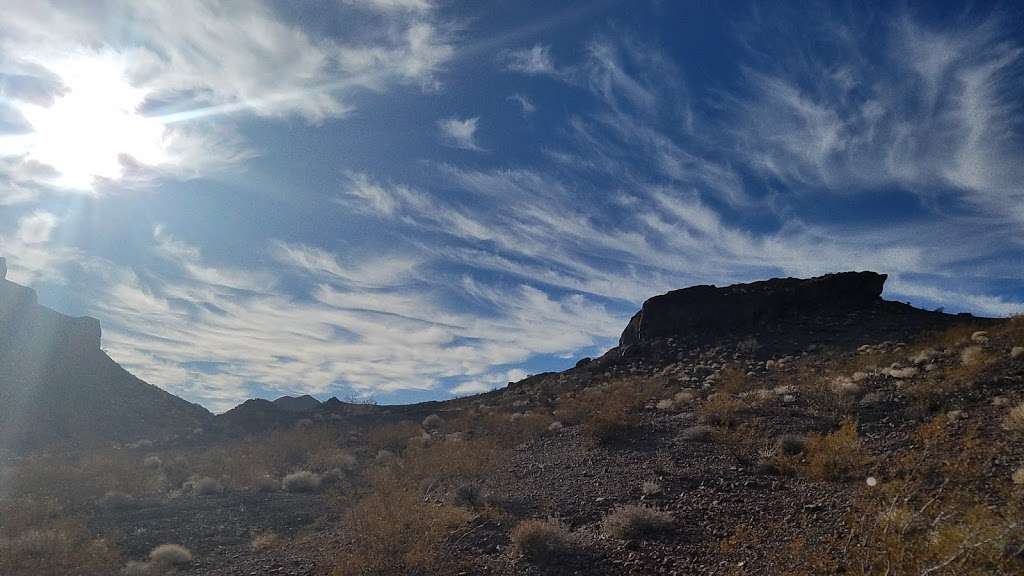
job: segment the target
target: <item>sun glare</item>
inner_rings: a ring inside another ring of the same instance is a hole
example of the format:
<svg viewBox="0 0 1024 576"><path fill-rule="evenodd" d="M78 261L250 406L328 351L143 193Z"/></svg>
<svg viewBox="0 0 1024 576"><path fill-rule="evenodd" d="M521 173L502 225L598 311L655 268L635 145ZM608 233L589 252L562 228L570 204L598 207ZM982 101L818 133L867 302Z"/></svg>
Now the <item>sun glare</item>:
<svg viewBox="0 0 1024 576"><path fill-rule="evenodd" d="M34 131L26 140L26 153L28 158L53 167L59 174L58 184L69 188L90 189L96 177L118 179L124 175L123 157L130 156L137 164L157 165L168 161L166 130L162 122L142 115L139 110L146 97L146 91L131 86L125 77L123 64L118 58L110 56L79 56L51 68L57 72L65 88L50 106L25 105L20 109Z"/></svg>

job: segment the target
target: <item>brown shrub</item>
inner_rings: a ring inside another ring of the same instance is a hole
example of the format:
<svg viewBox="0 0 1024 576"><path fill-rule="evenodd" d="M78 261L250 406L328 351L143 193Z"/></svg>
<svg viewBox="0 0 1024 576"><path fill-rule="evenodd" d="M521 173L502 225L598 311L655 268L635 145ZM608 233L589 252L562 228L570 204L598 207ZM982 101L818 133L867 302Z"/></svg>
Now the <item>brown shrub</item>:
<svg viewBox="0 0 1024 576"><path fill-rule="evenodd" d="M27 496L35 498L54 498L72 508L80 508L88 503L96 501L108 493L116 492L134 496L140 496L157 492L161 485L159 472L144 467L136 456L126 451L109 450L75 458L61 455L49 455L26 458L15 466L9 482L9 495L13 497Z"/></svg>
<svg viewBox="0 0 1024 576"><path fill-rule="evenodd" d="M549 518L544 520L531 519L523 521L516 525L511 534L511 540L516 549L521 554L527 559L535 562L554 563L558 560L576 552L580 546L578 540L563 523L556 519Z"/></svg>
<svg viewBox="0 0 1024 576"><path fill-rule="evenodd" d="M674 524L674 517L669 513L645 506L631 505L624 505L618 507L604 518L601 523L601 531L608 537L623 540L637 540L661 534L671 530Z"/></svg>
<svg viewBox="0 0 1024 576"><path fill-rule="evenodd" d="M718 378L717 391L735 395L754 390L758 387L758 382L744 372L732 367L727 367L718 372Z"/></svg>
<svg viewBox="0 0 1024 576"><path fill-rule="evenodd" d="M846 479L854 472L862 470L869 462L868 456L862 446L858 436L856 422L848 419L843 422L838 430L826 435L814 434L808 437L805 446L807 461L805 469L809 476L816 479L835 481Z"/></svg>
<svg viewBox="0 0 1024 576"><path fill-rule="evenodd" d="M713 395L700 407L699 412L703 421L708 424L716 426L729 427L736 425L739 421L739 415L745 407L742 402L728 394L719 392Z"/></svg>
<svg viewBox="0 0 1024 576"><path fill-rule="evenodd" d="M27 530L14 535L0 537L0 574L7 576L69 575L80 576L108 576L115 573L120 565L119 555L111 544L103 540L93 540L81 524L64 522L53 527Z"/></svg>
<svg viewBox="0 0 1024 576"><path fill-rule="evenodd" d="M469 519L468 513L456 507L425 502L417 491L399 482L389 481L377 484L372 492L358 503L346 517L345 525L353 535L353 540L341 553L331 574L335 576L363 575L420 574L448 574L458 572L457 560L444 552L444 544L452 530Z"/></svg>

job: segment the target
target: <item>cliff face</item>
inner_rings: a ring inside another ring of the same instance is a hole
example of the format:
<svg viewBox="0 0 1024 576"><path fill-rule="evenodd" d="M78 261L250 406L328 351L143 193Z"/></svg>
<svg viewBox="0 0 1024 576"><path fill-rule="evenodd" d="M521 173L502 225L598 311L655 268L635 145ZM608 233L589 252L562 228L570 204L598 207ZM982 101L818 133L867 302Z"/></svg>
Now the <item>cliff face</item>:
<svg viewBox="0 0 1024 576"><path fill-rule="evenodd" d="M712 336L749 330L798 315L819 311L837 311L862 309L880 302L886 275L872 272L845 272L807 279L780 278L719 288L707 285L688 287L650 298L631 319L620 338L619 344L621 348L660 338L682 335Z"/></svg>
<svg viewBox="0 0 1024 576"><path fill-rule="evenodd" d="M0 257L0 449L18 450L31 448L86 445L105 442L164 438L189 432L208 423L212 417L206 410L135 378L100 350L101 328L97 319L70 317L40 305L35 291L7 280L5 260Z"/></svg>

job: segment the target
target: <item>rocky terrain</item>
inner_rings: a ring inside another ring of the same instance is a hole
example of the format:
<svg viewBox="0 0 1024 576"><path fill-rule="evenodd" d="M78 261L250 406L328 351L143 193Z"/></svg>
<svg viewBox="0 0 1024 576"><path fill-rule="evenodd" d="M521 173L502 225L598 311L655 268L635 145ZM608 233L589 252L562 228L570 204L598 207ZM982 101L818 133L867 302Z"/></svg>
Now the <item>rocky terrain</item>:
<svg viewBox="0 0 1024 576"><path fill-rule="evenodd" d="M863 271L808 279L778 279L723 288L691 287L649 299L625 329L619 346L564 372L536 375L491 393L448 401L406 406L374 406L301 398L248 402L219 418L202 440L180 438L106 452L100 461L30 458L8 473L9 518L20 518L21 533L47 525L40 512L9 513L49 490L63 500L57 516L81 519L80 548L103 562L76 573L97 574L135 562L132 573L229 574L1016 574L1024 572L1024 444L1024 321L932 313L880 298L885 276ZM162 543L182 544L192 558L168 567L146 554ZM14 520L0 525L0 552L14 549ZM74 495L49 486L73 478Z"/></svg>

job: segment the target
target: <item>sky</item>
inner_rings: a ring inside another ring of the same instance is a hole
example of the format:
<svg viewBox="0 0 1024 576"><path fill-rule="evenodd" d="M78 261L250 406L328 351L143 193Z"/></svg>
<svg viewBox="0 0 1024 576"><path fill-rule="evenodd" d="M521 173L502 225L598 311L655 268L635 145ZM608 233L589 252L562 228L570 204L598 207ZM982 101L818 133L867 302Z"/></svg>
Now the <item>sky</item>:
<svg viewBox="0 0 1024 576"><path fill-rule="evenodd" d="M481 392L606 351L645 298L676 288L866 269L890 274L884 296L922 307L1000 317L1024 310L1024 10L1013 4L630 1L560 2L420 0L331 0L296 2L185 0L0 1L0 255L8 258L8 279L37 289L41 302L62 312L101 319L104 350L136 376L219 412L250 398L298 394L403 403Z"/></svg>

